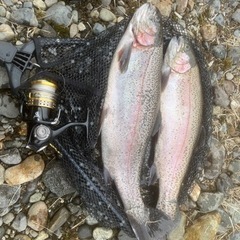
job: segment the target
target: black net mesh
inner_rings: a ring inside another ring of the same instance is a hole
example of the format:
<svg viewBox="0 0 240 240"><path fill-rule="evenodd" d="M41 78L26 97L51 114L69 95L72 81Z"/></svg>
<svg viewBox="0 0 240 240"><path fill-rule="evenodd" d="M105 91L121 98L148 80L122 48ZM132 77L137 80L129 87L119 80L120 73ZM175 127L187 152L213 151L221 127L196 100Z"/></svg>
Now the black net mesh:
<svg viewBox="0 0 240 240"><path fill-rule="evenodd" d="M64 124L77 121L82 122L86 121L89 112L88 131L85 126L72 127L68 129L56 139L54 140L54 144L61 153L61 159L67 172L71 177L73 184L79 192L87 210L95 216L103 226L121 228L127 232L130 236L134 235L115 191L112 186L105 185L102 173L101 162L96 160L95 152L98 136L101 108L107 84L108 72L113 55L119 41L129 21L125 20L119 24L107 30L98 36L83 40L75 39L58 39L38 38L34 40L36 45L37 62L45 72L53 73L60 76L58 83L59 87L60 103L62 110L60 122ZM201 50L196 42L190 38L200 67L204 97L203 137L200 138L201 143L194 153L180 196L181 201L196 175L199 168L202 164L207 152L207 141L210 135L212 98L209 73ZM166 49L168 43L174 35L182 35L189 38L185 30L175 23L167 19L164 23L164 48Z"/></svg>

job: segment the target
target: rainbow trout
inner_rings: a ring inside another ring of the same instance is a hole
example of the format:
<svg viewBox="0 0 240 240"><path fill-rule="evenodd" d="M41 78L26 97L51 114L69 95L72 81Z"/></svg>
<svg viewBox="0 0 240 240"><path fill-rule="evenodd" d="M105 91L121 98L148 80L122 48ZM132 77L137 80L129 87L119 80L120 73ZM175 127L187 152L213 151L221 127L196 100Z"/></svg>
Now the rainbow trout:
<svg viewBox="0 0 240 240"><path fill-rule="evenodd" d="M159 100L162 62L162 27L160 14L156 7L148 3L146 3L138 9L132 18L116 50L111 64L106 95L102 115L101 137L102 143L102 155L105 171L105 179L111 178L114 182L121 198L126 212L135 233L138 239L150 240L151 238L148 224L150 211L145 206L142 199L140 189L140 175L143 159L145 155L146 147L152 134L159 109Z"/></svg>
<svg viewBox="0 0 240 240"><path fill-rule="evenodd" d="M161 121L161 125L155 150L155 155L154 160L157 171L157 175L159 179L159 196L157 208L161 210L168 215L171 219L175 219L178 207L177 201L182 182L187 171L190 160L197 142L200 131L202 119L202 103L203 105L201 82L198 65L195 58L194 54L189 42L182 37L173 37L167 49L163 64L162 73L162 86L160 99Z"/></svg>

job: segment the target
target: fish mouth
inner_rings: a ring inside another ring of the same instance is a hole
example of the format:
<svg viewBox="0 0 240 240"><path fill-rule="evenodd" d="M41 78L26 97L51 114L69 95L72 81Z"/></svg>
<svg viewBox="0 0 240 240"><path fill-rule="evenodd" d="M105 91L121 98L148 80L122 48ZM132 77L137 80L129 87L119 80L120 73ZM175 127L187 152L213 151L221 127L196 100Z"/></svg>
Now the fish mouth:
<svg viewBox="0 0 240 240"><path fill-rule="evenodd" d="M161 16L159 10L153 5L149 3L146 3L140 7L136 12L134 15L132 20L133 20L132 24L133 26L132 30L136 41L139 45L146 46L160 45L161 43L161 38L160 33L162 25L161 22Z"/></svg>

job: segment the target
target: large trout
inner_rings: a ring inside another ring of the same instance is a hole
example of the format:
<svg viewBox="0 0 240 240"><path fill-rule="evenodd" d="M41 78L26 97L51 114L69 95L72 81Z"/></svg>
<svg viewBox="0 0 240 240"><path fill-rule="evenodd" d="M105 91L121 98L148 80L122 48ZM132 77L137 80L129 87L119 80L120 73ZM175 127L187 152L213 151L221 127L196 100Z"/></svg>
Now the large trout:
<svg viewBox="0 0 240 240"><path fill-rule="evenodd" d="M149 220L149 211L144 205L140 191L140 175L142 162L145 155L146 147L151 136L159 109L159 101L161 74L162 58L162 39L161 20L159 11L152 5L148 3L140 7L133 16L115 52L110 69L108 84L102 115L101 137L102 141L102 155L105 171L105 178L113 180L123 203L124 207L134 231L138 239L150 240L147 224Z"/></svg>
<svg viewBox="0 0 240 240"><path fill-rule="evenodd" d="M163 64L162 73L162 87L160 99L161 120L161 124L156 145L154 161L157 169L157 173L159 180L159 197L157 207L165 213L173 220L177 212L177 203L179 192L191 158L192 154L197 142L201 126L202 116L202 91L199 70L194 54L189 42L182 37L173 37L167 49Z"/></svg>

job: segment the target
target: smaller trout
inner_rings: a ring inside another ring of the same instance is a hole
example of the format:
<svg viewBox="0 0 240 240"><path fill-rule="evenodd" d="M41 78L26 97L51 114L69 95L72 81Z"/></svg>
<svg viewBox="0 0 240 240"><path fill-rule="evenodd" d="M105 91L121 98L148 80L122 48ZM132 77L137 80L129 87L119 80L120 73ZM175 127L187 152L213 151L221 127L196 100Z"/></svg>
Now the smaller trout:
<svg viewBox="0 0 240 240"><path fill-rule="evenodd" d="M184 177L187 172L190 160L199 135L202 118L202 92L200 75L198 66L192 49L189 42L182 37L173 37L168 46L164 60L162 71L162 88L160 98L161 124L156 145L154 161L157 169L157 175L159 179L159 196L157 208L162 211L173 220L175 219L178 207L178 197Z"/></svg>

